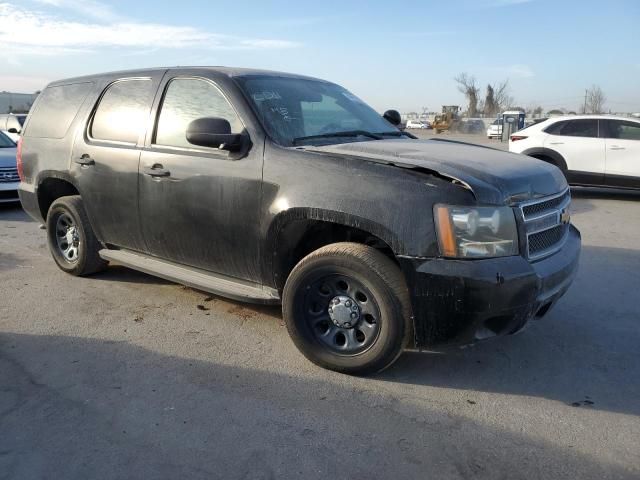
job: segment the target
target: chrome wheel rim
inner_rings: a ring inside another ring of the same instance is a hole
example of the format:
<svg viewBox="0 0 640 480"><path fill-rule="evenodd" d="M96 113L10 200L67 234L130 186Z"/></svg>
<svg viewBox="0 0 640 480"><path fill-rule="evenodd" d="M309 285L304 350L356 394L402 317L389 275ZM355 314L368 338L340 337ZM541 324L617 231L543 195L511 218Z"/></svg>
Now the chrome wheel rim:
<svg viewBox="0 0 640 480"><path fill-rule="evenodd" d="M343 275L328 275L320 278L312 282L307 288L304 303L304 312L306 322L317 341L333 353L344 355L352 355L359 354L369 349L375 342L379 334L381 316L379 307L370 290L361 282L349 276Z"/></svg>
<svg viewBox="0 0 640 480"><path fill-rule="evenodd" d="M71 216L66 213L63 213L58 216L55 227L55 234L58 250L61 256L69 263L74 263L78 260L80 244L80 239L77 226Z"/></svg>

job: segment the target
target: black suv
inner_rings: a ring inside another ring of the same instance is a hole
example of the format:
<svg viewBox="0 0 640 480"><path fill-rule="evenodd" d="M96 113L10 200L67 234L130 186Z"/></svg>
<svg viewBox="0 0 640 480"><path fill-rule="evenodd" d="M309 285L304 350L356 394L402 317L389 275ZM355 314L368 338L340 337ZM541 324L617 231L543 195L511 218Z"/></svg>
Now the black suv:
<svg viewBox="0 0 640 480"><path fill-rule="evenodd" d="M520 330L531 318L542 316L567 290L577 270L581 235L569 222L570 192L561 170L545 162L457 142L437 140L420 141L395 127L398 114L382 117L352 93L333 83L290 74L230 68L167 68L105 74L54 82L40 94L27 121L19 147L20 197L25 211L45 224L52 256L62 270L75 275L90 275L116 263L233 299L261 303L281 303L289 334L303 354L318 365L342 372L363 374L387 368L405 348L423 348L446 344L463 344Z"/></svg>

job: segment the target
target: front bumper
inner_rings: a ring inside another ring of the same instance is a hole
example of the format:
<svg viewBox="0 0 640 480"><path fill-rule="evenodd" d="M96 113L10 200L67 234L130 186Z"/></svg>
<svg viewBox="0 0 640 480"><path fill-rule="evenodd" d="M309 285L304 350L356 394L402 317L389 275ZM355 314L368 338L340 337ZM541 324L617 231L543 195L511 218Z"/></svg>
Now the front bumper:
<svg viewBox="0 0 640 480"><path fill-rule="evenodd" d="M0 203L19 202L18 189L19 182L0 182Z"/></svg>
<svg viewBox="0 0 640 480"><path fill-rule="evenodd" d="M517 256L482 260L466 260L401 258L401 264L409 286L414 315L415 347L420 348L451 344L458 345L470 344L489 337L515 333L524 327L531 318L543 316L568 289L576 274L581 246L580 232L570 225L569 235L561 250L545 259L531 263L521 256Z"/></svg>

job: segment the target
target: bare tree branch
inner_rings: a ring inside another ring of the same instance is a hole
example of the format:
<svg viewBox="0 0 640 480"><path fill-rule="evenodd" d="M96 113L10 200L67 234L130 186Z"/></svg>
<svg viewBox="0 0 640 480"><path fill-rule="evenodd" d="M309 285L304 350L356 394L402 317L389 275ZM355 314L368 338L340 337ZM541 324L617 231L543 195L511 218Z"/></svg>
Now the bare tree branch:
<svg viewBox="0 0 640 480"><path fill-rule="evenodd" d="M470 76L466 73L461 73L453 79L458 83L458 90L466 96L468 103L468 108L467 113L469 117L474 117L477 115L478 107L478 99L479 89L477 86L475 77Z"/></svg>
<svg viewBox="0 0 640 480"><path fill-rule="evenodd" d="M602 89L598 85L594 85L589 89L587 90L586 99L586 111L583 113L591 113L596 114L603 113L606 97Z"/></svg>

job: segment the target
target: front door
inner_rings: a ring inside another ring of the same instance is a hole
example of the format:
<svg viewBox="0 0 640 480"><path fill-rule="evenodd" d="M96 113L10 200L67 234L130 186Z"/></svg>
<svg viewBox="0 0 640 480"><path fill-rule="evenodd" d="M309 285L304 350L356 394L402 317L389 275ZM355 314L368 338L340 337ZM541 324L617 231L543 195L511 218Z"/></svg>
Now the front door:
<svg viewBox="0 0 640 480"><path fill-rule="evenodd" d="M606 137L606 166L605 181L607 185L617 187L623 187L640 188L640 121L613 120L606 120L607 124Z"/></svg>
<svg viewBox="0 0 640 480"><path fill-rule="evenodd" d="M224 118L231 124L233 134L245 131L245 125L219 85L210 79L190 76L167 76L160 87L164 93L156 114L156 127L141 157L140 194L140 217L145 241L150 254L178 263L253 282L260 281L259 242L259 212L261 191L263 143L255 144L243 156L223 150L192 145L186 139L187 126L193 120L206 117Z"/></svg>
<svg viewBox="0 0 640 480"><path fill-rule="evenodd" d="M138 214L138 171L141 148L155 94L162 75L158 74L143 78L112 79L105 81L104 89L90 115L85 128L79 129L72 152L71 171L76 180L92 225L99 239L106 244L139 251L145 250Z"/></svg>

